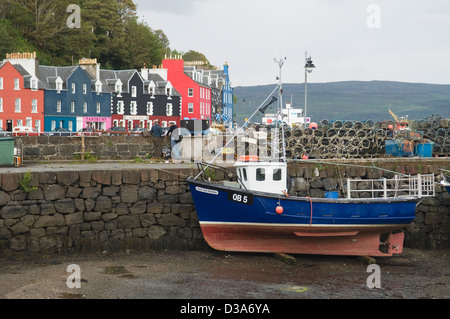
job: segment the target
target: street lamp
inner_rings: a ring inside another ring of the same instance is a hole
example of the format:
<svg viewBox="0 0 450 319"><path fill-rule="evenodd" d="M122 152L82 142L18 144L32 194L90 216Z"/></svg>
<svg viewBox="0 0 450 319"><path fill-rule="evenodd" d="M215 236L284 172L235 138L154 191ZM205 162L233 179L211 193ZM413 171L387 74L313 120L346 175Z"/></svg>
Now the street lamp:
<svg viewBox="0 0 450 319"><path fill-rule="evenodd" d="M307 53L305 50L305 67L304 65L305 71L305 108L304 113L305 129L306 127L307 109L307 74L312 72L315 67L311 59L311 56L307 57Z"/></svg>

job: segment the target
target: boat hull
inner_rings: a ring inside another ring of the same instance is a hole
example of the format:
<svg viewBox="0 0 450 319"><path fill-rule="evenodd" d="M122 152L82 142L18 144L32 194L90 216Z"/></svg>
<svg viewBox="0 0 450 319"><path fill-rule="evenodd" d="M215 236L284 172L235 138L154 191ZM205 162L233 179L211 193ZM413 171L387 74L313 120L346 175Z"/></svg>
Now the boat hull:
<svg viewBox="0 0 450 319"><path fill-rule="evenodd" d="M266 193L251 192L189 179L188 181L204 238L211 247L218 250L233 251L283 253L341 255L387 256L402 252L403 240L403 233L392 234L393 231L400 230L412 222L415 215L416 201L411 199L334 199L314 199L295 197L274 196ZM385 233L390 234L383 239L385 249L380 250L380 236ZM277 212L277 206L283 207L283 213Z"/></svg>

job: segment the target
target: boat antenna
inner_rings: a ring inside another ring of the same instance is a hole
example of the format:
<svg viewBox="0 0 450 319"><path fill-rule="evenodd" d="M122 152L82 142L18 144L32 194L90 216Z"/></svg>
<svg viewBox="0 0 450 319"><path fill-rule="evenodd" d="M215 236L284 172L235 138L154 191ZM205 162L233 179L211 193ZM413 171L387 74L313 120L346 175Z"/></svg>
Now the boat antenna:
<svg viewBox="0 0 450 319"><path fill-rule="evenodd" d="M243 132L243 130L248 124L252 117L256 115L264 105L268 99L272 96L279 87L278 85L256 109L252 114L239 129L237 129L235 133L233 135L228 141L217 153L206 165L204 169L205 170L208 168L223 151L234 139L239 133ZM203 172L199 172L194 178L195 181L202 173Z"/></svg>
<svg viewBox="0 0 450 319"><path fill-rule="evenodd" d="M278 109L278 113L280 120L281 129L282 137L282 150L283 162L287 163L286 162L285 141L284 134L283 115L282 110L283 104L282 97L283 91L281 74L282 68L286 59L286 57L277 60L275 57L274 61L278 64L279 68L278 85L279 90L278 93L278 98L279 104ZM277 137L278 135L278 120L276 124L277 132ZM278 138L275 140L278 141Z"/></svg>

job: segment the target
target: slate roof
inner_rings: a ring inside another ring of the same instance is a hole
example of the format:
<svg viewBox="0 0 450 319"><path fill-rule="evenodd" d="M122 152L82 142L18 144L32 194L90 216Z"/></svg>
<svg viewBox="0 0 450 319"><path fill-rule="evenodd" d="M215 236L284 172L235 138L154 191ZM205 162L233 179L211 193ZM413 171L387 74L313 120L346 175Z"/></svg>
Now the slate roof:
<svg viewBox="0 0 450 319"><path fill-rule="evenodd" d="M39 79L43 85L42 89L51 89L55 90L56 88L55 82L59 75L63 82L63 89L66 90L67 88L67 80L70 76L79 66L73 66L61 67L49 66L39 65Z"/></svg>

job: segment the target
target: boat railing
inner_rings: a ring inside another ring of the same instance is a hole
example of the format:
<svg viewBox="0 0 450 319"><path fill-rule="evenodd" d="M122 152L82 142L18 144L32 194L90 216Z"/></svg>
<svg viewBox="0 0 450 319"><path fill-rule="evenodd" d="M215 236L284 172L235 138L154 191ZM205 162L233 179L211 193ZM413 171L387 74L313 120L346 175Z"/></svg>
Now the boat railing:
<svg viewBox="0 0 450 319"><path fill-rule="evenodd" d="M200 162L196 162L199 173L195 178L201 177L205 181L209 182L214 179L222 180L227 179L230 181L236 181L245 188L245 186L239 177L234 170L230 168L217 165L210 163ZM222 176L218 177L216 172L222 172L224 179Z"/></svg>
<svg viewBox="0 0 450 319"><path fill-rule="evenodd" d="M415 198L430 197L435 197L435 191L434 174L419 174L414 176L408 175L399 176L397 175L391 179L384 178L380 179L361 179L355 180L351 179L347 179L347 198L367 197L369 193L371 198L405 197Z"/></svg>

